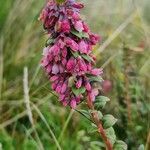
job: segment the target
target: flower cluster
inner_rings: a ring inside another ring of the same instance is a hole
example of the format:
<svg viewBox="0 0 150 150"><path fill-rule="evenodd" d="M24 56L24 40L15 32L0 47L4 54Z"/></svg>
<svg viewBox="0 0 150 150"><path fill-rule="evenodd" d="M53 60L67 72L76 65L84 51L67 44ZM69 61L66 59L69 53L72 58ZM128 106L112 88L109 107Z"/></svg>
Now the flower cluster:
<svg viewBox="0 0 150 150"><path fill-rule="evenodd" d="M43 22L44 29L46 30L49 37L46 43L46 46L43 51L43 57L41 63L45 70L51 82L52 89L59 95L59 99L62 103L65 106L69 105L73 108L82 101L85 96L89 98L92 102L99 93L99 91L93 86L93 82L102 74L102 69L94 68L95 58L92 54L92 47L98 43L100 39L98 35L92 33L87 25L81 18L80 14L80 10L84 7L83 4L75 2L75 0L67 0L63 3L58 3L54 1L49 1L42 11L39 19Z"/></svg>

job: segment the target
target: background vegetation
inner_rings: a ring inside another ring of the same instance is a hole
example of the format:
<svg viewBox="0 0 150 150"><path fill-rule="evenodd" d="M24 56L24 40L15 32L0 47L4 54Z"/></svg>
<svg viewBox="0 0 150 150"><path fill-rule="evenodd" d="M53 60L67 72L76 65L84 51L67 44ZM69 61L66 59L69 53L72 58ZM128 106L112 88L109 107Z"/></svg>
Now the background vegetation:
<svg viewBox="0 0 150 150"><path fill-rule="evenodd" d="M39 13L45 2L42 0L1 0L0 3L0 150L35 150L39 149L46 150L55 150L58 142L63 150L99 150L100 140L99 135L95 133L91 130L91 124L87 119L76 112L72 111L68 108L63 108L59 103L56 96L51 92L49 83L39 64L41 57L42 49L45 43L46 37L41 24L38 20ZM90 26L92 31L101 35L102 39L101 44L94 48L94 52L97 57L97 66L105 68L104 78L109 81L110 89L105 93L111 100L103 111L112 113L119 120L115 126L115 130L119 138L125 141L128 145L130 150L138 150L149 149L150 139L150 121L149 117L150 107L150 93L149 89L150 85L149 75L150 71L150 53L149 49L150 43L150 35L149 31L150 25L150 4L149 0L96 0L92 1L88 0L81 0L86 6L82 12L83 16ZM82 104L77 109L83 109Z"/></svg>

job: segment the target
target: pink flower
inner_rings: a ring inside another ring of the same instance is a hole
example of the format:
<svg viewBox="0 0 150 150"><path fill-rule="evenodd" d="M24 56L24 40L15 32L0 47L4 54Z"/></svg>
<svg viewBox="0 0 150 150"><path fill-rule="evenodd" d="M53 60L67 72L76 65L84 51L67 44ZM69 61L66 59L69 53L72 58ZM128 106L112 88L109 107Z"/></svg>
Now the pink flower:
<svg viewBox="0 0 150 150"><path fill-rule="evenodd" d="M95 75L98 76L96 75L101 75L103 72L103 70L101 69L93 69L92 71L91 69L91 74Z"/></svg>
<svg viewBox="0 0 150 150"><path fill-rule="evenodd" d="M95 102L95 95L91 92L92 93L88 93L88 99L93 102L94 100Z"/></svg>
<svg viewBox="0 0 150 150"><path fill-rule="evenodd" d="M88 97L91 101L95 101L95 99L98 94L99 93L97 89L93 89L92 91L88 93Z"/></svg>
<svg viewBox="0 0 150 150"><path fill-rule="evenodd" d="M55 90L57 86L57 83L55 81L54 84L53 82L51 86L53 90Z"/></svg>
<svg viewBox="0 0 150 150"><path fill-rule="evenodd" d="M65 45L64 41L60 38L57 43L58 47L61 49L62 49L66 46Z"/></svg>
<svg viewBox="0 0 150 150"><path fill-rule="evenodd" d="M61 26L61 30L64 32L69 33L71 28L70 25L69 21L68 20L64 20L63 22L62 20Z"/></svg>
<svg viewBox="0 0 150 150"><path fill-rule="evenodd" d="M82 21L76 21L74 24L75 29L80 32L82 32L84 30Z"/></svg>
<svg viewBox="0 0 150 150"><path fill-rule="evenodd" d="M92 88L90 83L88 81L85 85L85 87L87 91L91 91Z"/></svg>
<svg viewBox="0 0 150 150"><path fill-rule="evenodd" d="M44 67L48 65L49 64L49 60L45 57L44 57L41 62L41 65Z"/></svg>
<svg viewBox="0 0 150 150"><path fill-rule="evenodd" d="M87 71L87 66L85 62L81 59L78 59L78 64L80 71Z"/></svg>
<svg viewBox="0 0 150 150"><path fill-rule="evenodd" d="M53 45L49 50L54 56L57 56L59 54L60 50L60 49L57 45Z"/></svg>
<svg viewBox="0 0 150 150"><path fill-rule="evenodd" d="M72 49L70 50L77 51L78 51L79 47L77 43L73 40L71 38L67 38L66 40L66 44Z"/></svg>
<svg viewBox="0 0 150 150"><path fill-rule="evenodd" d="M61 102L62 101L64 100L66 96L62 94L61 94L59 98Z"/></svg>
<svg viewBox="0 0 150 150"><path fill-rule="evenodd" d="M67 49L65 48L63 48L61 52L62 52L62 56L65 58L67 55Z"/></svg>
<svg viewBox="0 0 150 150"><path fill-rule="evenodd" d="M77 104L76 101L76 100L77 99L73 98L70 103L71 108L75 109Z"/></svg>
<svg viewBox="0 0 150 150"><path fill-rule="evenodd" d="M69 71L73 70L76 64L76 60L74 58L70 58L68 62L67 63L67 70Z"/></svg>
<svg viewBox="0 0 150 150"><path fill-rule="evenodd" d="M86 32L89 32L90 31L88 25L85 23L83 23L83 26L84 30L82 31Z"/></svg>
<svg viewBox="0 0 150 150"><path fill-rule="evenodd" d="M64 69L63 65L60 64L59 67L59 72L62 73L63 73L65 69Z"/></svg>
<svg viewBox="0 0 150 150"><path fill-rule="evenodd" d="M53 81L58 80L59 77L56 75L52 76L50 79L53 83Z"/></svg>
<svg viewBox="0 0 150 150"><path fill-rule="evenodd" d="M63 106L67 106L68 104L67 100L63 100L62 102Z"/></svg>
<svg viewBox="0 0 150 150"><path fill-rule="evenodd" d="M102 69L97 69L92 66L94 65L93 61L86 59L86 55L94 60L96 60L91 53L92 49L92 46L96 44L99 40L99 36L95 34L91 33L91 32L87 24L81 19L80 14L80 9L83 8L83 4L78 3L74 0L68 0L60 5L57 4L56 1L49 1L43 10L40 16L40 19L43 23L44 28L48 35L49 39L51 39L49 46L44 48L43 52L43 56L41 64L45 71L48 75L49 79L51 82L51 86L53 90L57 93L59 97L59 101L65 106L69 105L71 108L75 109L77 105L82 101L85 94L92 101L94 101L96 97L99 93L97 89L92 89L93 83L89 81L89 74L93 76L102 75ZM72 86L78 89L85 86L85 92L76 97L75 93L72 90ZM80 38L75 34L74 35L73 31L88 35L86 37Z"/></svg>
<svg viewBox="0 0 150 150"><path fill-rule="evenodd" d="M82 83L82 79L80 78L76 83L76 87L79 88L81 87Z"/></svg>
<svg viewBox="0 0 150 150"><path fill-rule="evenodd" d="M61 94L65 93L67 89L67 86L69 86L65 83L63 83L61 91Z"/></svg>
<svg viewBox="0 0 150 150"><path fill-rule="evenodd" d="M81 40L79 44L79 51L82 53L87 53L88 49L88 47L87 43L83 40Z"/></svg>
<svg viewBox="0 0 150 150"><path fill-rule="evenodd" d="M46 68L46 72L49 74L51 72L52 68L51 64L50 66L49 64Z"/></svg>
<svg viewBox="0 0 150 150"><path fill-rule="evenodd" d="M93 45L97 44L100 40L100 37L96 34L91 33L90 36L91 41Z"/></svg>
<svg viewBox="0 0 150 150"><path fill-rule="evenodd" d="M72 14L72 18L75 20L79 20L80 18L79 14L75 12L75 13Z"/></svg>
<svg viewBox="0 0 150 150"><path fill-rule="evenodd" d="M49 52L49 48L47 47L46 46L43 50L43 55L46 56L47 56Z"/></svg>
<svg viewBox="0 0 150 150"><path fill-rule="evenodd" d="M54 64L52 68L52 73L54 74L58 74L59 72L59 66L56 64Z"/></svg>
<svg viewBox="0 0 150 150"><path fill-rule="evenodd" d="M57 93L61 93L61 85L57 85L56 89L55 89Z"/></svg>
<svg viewBox="0 0 150 150"><path fill-rule="evenodd" d="M65 59L62 60L62 65L65 66L66 66L67 62L67 60Z"/></svg>
<svg viewBox="0 0 150 150"><path fill-rule="evenodd" d="M73 7L80 9L81 9L85 6L83 4L79 3L75 3L74 2Z"/></svg>

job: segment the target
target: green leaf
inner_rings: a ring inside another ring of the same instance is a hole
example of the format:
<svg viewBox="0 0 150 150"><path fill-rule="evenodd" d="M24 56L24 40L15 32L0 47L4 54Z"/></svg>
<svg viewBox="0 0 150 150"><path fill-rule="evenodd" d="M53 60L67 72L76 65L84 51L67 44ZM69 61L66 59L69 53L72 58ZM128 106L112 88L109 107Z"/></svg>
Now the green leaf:
<svg viewBox="0 0 150 150"><path fill-rule="evenodd" d="M72 30L71 33L81 39L84 38L89 38L89 35L87 33L83 32L79 32L75 30Z"/></svg>
<svg viewBox="0 0 150 150"><path fill-rule="evenodd" d="M75 52L71 51L71 52L75 58L79 57L80 56L78 52Z"/></svg>
<svg viewBox="0 0 150 150"><path fill-rule="evenodd" d="M105 144L103 142L99 141L92 141L90 144L92 145L90 146L95 146L93 145L97 146L98 149L96 150L101 150L102 147L102 150L105 146ZM96 149L91 149L94 150ZM95 147L93 147L91 147L93 148Z"/></svg>
<svg viewBox="0 0 150 150"><path fill-rule="evenodd" d="M127 150L127 144L124 142L120 140L119 140L115 142L114 147L113 149L116 150Z"/></svg>
<svg viewBox="0 0 150 150"><path fill-rule="evenodd" d="M108 115L104 115L102 119L103 125L105 129L112 127L117 121L116 117L115 119L114 116L107 114Z"/></svg>
<svg viewBox="0 0 150 150"><path fill-rule="evenodd" d="M78 110L78 112L82 114L89 119L91 118L90 115L89 111L85 110L81 109L83 110Z"/></svg>
<svg viewBox="0 0 150 150"><path fill-rule="evenodd" d="M96 109L99 109L104 108L104 107L108 101L109 101L111 100L107 97L103 96L97 96L95 101L94 104Z"/></svg>
<svg viewBox="0 0 150 150"><path fill-rule="evenodd" d="M85 38L89 38L89 37L88 33L82 32L82 37Z"/></svg>
<svg viewBox="0 0 150 150"><path fill-rule="evenodd" d="M88 55L82 54L81 56L86 60L89 62L94 62L94 60L92 59L93 58Z"/></svg>
<svg viewBox="0 0 150 150"><path fill-rule="evenodd" d="M145 148L143 144L141 144L138 148L138 150L144 150Z"/></svg>
<svg viewBox="0 0 150 150"><path fill-rule="evenodd" d="M89 110L90 114L94 113L98 113L98 116L100 120L102 119L103 115L101 111L93 110Z"/></svg>
<svg viewBox="0 0 150 150"><path fill-rule="evenodd" d="M72 89L73 93L77 96L79 96L81 94L85 93L86 90L85 87L82 87L78 89L77 88L73 86Z"/></svg>
<svg viewBox="0 0 150 150"><path fill-rule="evenodd" d="M114 142L115 144L116 138L116 137L114 129L111 127L105 130L107 138L109 139L113 146Z"/></svg>
<svg viewBox="0 0 150 150"><path fill-rule="evenodd" d="M98 132L98 130L97 126L93 123L91 123L91 125L89 129L87 129L88 134L89 133L93 133Z"/></svg>
<svg viewBox="0 0 150 150"><path fill-rule="evenodd" d="M88 77L90 82L102 82L103 81L102 77L98 76L90 76Z"/></svg>
<svg viewBox="0 0 150 150"><path fill-rule="evenodd" d="M92 147L89 147L93 150L103 150L105 146L106 145L102 142L98 141L92 141L91 143L90 141L90 146Z"/></svg>
<svg viewBox="0 0 150 150"><path fill-rule="evenodd" d="M54 43L54 39L50 38L46 41L45 47L46 45L46 47Z"/></svg>
<svg viewBox="0 0 150 150"><path fill-rule="evenodd" d="M98 111L98 116L100 120L103 118L103 115L101 111Z"/></svg>
<svg viewBox="0 0 150 150"><path fill-rule="evenodd" d="M82 32L79 32L75 30L72 30L71 33L79 38L82 38Z"/></svg>

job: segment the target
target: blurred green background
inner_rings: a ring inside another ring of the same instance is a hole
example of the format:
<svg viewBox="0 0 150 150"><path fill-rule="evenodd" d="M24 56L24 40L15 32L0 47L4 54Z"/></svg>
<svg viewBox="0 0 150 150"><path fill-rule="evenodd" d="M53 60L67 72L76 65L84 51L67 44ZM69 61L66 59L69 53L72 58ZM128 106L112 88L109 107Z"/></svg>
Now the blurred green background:
<svg viewBox="0 0 150 150"><path fill-rule="evenodd" d="M46 40L46 35L41 24L38 20L38 16L46 1L42 0L0 0L0 150L55 150L58 141L63 150L100 150L101 140L98 134L91 131L91 123L78 113L72 111L68 108L63 108L59 103L56 96L51 92L49 83L44 73L40 67L40 62L42 50ZM118 138L124 140L128 145L130 150L137 150L150 149L150 120L149 116L150 108L150 82L149 78L150 68L150 53L149 49L150 43L150 0L80 0L85 3L85 7L82 11L82 16L86 22L90 25L92 31L101 35L102 41L94 50L97 60L97 67L104 67L104 78L108 81L105 86L109 83L109 89L104 93L111 99L110 103L106 106L103 112L108 113L112 113L118 120L115 128ZM28 81L23 81L24 75L28 75L29 89L29 95L31 111L24 99L26 95L24 91ZM77 107L80 109L84 108L84 104Z"/></svg>

